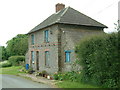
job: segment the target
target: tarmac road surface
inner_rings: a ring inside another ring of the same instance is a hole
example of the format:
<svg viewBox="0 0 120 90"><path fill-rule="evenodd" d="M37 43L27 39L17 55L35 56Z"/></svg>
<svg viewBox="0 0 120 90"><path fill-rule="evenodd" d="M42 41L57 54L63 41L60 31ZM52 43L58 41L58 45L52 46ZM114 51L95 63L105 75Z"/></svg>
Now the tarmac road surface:
<svg viewBox="0 0 120 90"><path fill-rule="evenodd" d="M27 79L20 77L12 75L4 75L0 74L0 89L3 88L51 88L51 86L41 83L34 82L28 79Z"/></svg>

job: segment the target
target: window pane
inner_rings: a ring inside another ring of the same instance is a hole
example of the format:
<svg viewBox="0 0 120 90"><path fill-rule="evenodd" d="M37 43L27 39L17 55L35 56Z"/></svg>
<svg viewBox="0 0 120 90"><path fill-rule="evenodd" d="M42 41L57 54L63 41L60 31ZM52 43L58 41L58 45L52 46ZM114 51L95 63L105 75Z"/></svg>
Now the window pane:
<svg viewBox="0 0 120 90"><path fill-rule="evenodd" d="M65 62L70 62L70 52L66 52L65 56L66 54L66 58Z"/></svg>
<svg viewBox="0 0 120 90"><path fill-rule="evenodd" d="M45 51L45 65L48 66L49 66L49 51Z"/></svg>
<svg viewBox="0 0 120 90"><path fill-rule="evenodd" d="M33 46L34 44L34 35L31 35L31 38L32 42L31 40Z"/></svg>
<svg viewBox="0 0 120 90"><path fill-rule="evenodd" d="M32 63L34 63L34 51L32 51L31 54Z"/></svg>
<svg viewBox="0 0 120 90"><path fill-rule="evenodd" d="M45 32L45 42L48 42L48 39L49 35L47 34L49 34L47 29Z"/></svg>

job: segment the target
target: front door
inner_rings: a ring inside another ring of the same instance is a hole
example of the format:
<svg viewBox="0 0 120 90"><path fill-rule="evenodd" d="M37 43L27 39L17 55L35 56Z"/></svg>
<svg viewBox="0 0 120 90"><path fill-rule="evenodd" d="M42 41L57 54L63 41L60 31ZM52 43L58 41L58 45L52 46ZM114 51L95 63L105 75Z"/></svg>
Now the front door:
<svg viewBox="0 0 120 90"><path fill-rule="evenodd" d="M36 51L36 69L39 70L39 51Z"/></svg>

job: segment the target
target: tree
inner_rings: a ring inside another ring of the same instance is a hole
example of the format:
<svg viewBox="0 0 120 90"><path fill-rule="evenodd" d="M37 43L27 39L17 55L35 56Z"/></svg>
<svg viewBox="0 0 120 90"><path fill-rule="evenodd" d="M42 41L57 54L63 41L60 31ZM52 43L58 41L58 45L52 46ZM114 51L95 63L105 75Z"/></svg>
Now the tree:
<svg viewBox="0 0 120 90"><path fill-rule="evenodd" d="M115 27L115 28L119 33L120 31L120 20L118 20L116 25L116 23L114 23Z"/></svg>
<svg viewBox="0 0 120 90"><path fill-rule="evenodd" d="M10 56L21 55L25 55L27 50L28 50L28 36L24 34L18 34L17 36L8 41L7 40L7 45L6 50L9 56L10 58Z"/></svg>
<svg viewBox="0 0 120 90"><path fill-rule="evenodd" d="M2 61L3 59L3 61L7 59L8 57L8 53L7 55L6 48L4 46L0 46L0 60Z"/></svg>
<svg viewBox="0 0 120 90"><path fill-rule="evenodd" d="M0 46L0 61L2 61L2 46Z"/></svg>

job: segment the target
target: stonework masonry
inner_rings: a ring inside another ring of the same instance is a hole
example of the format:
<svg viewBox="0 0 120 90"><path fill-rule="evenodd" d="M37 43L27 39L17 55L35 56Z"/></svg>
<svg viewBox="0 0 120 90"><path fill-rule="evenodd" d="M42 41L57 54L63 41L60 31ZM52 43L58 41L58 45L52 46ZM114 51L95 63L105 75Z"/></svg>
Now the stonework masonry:
<svg viewBox="0 0 120 90"><path fill-rule="evenodd" d="M39 31L34 33L31 33L29 36L29 51L28 50L29 54L29 58L27 62L31 65L32 65L35 70L36 70L37 66L36 68L36 62L37 64L36 59L36 51L39 51L39 70L42 71L44 70L48 72L48 73L53 72L57 72L58 70L58 44L59 44L58 40L57 36L58 38L58 32L57 25L53 26L52 26ZM45 51L49 51L50 53L50 58L49 56L50 60L50 66L48 67L45 66ZM45 43L44 40L44 30L48 30L50 31L49 34L50 35L49 38L50 42L49 43ZM34 64L32 63L31 58L31 53L29 52L33 51L35 52L35 60ZM34 34L35 38L35 44L33 45L31 45L31 35Z"/></svg>
<svg viewBox="0 0 120 90"><path fill-rule="evenodd" d="M50 16L45 20L28 32L29 38L28 42L29 44L28 52L26 54L26 64L28 64L36 71L41 71L39 72L46 71L48 72L46 73L65 72L75 70L79 70L83 68L80 66L73 66L73 65L77 58L76 56L75 49L76 45L86 36L89 37L89 35L96 34L104 33L103 30L103 29L108 27L104 25L89 17L70 7L66 7L66 9L64 4L57 3L59 4L56 4L56 13L55 13ZM32 42L33 41L35 42Z"/></svg>
<svg viewBox="0 0 120 90"><path fill-rule="evenodd" d="M38 50L39 52L39 71L43 71L44 70L48 72L48 73L61 72L71 71L73 69L72 66L72 65L76 59L75 48L76 44L79 43L82 38L87 35L94 34L103 33L103 30L100 28L94 27L90 27L76 26L72 25L58 24L59 25L54 25L43 29L33 33L29 34L29 44L28 59L27 57L26 63L28 63L35 69L33 70L37 70L36 53ZM50 62L49 60L50 65L51 66L47 67L45 65L45 51L49 51L50 53ZM71 55L70 57L71 61L69 62L65 62L65 50L71 50ZM44 32L45 30L49 30L49 43L45 43L44 40ZM35 53L35 62L33 63L32 64L31 57L31 51L34 51ZM33 45L31 45L31 35L34 34L35 38L35 44Z"/></svg>

